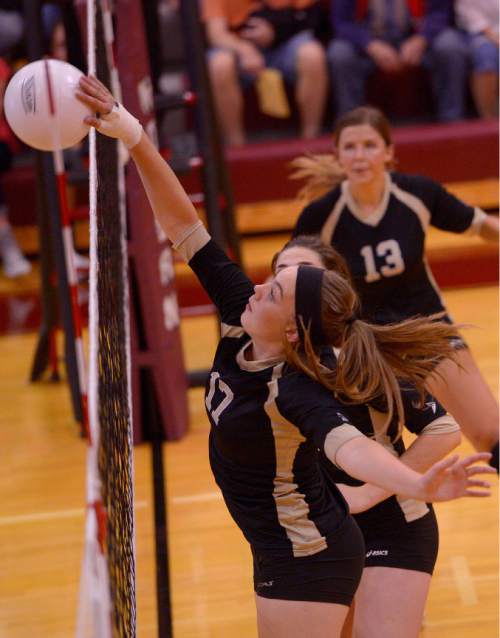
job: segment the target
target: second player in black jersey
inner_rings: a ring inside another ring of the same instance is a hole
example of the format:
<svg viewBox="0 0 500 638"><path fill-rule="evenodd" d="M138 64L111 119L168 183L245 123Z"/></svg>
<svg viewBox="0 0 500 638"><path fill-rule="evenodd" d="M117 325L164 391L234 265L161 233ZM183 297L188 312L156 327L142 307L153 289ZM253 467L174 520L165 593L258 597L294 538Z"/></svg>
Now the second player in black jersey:
<svg viewBox="0 0 500 638"><path fill-rule="evenodd" d="M486 473L490 468L470 464L490 456L478 454L459 460L454 457L436 464L422 475L402 464L380 445L362 434L344 415L321 373L302 372L298 362L314 367L320 348L339 344L341 356L353 361L345 335L348 331L352 344L362 347L359 334L372 335L371 357L359 371L353 363L335 376L340 387L358 389L375 380L372 358L384 372L384 384L375 384L374 391L384 386L387 405L401 405L394 369L405 378L402 364L411 362L421 375L432 366L436 356L451 354L448 340L454 330L425 320L392 327L391 334L360 321L350 322L357 297L346 280L333 272L305 266L285 269L270 282L254 288L244 274L211 240L179 182L138 123L95 78L82 78L76 95L101 117L87 116L85 122L127 143L159 225L194 269L219 310L223 324L223 336L216 353L205 400L211 425L210 454L212 469L233 518L251 544L254 557L258 627L261 638L338 636L362 569L363 545L361 536L339 493L325 480L313 456L318 448L354 477L420 500L445 500L477 492L488 494L485 483L472 477L477 473ZM395 338L402 353L402 334L411 340L412 356L394 353L389 367L377 344L383 343L387 352ZM322 312L336 319L324 322Z"/></svg>
<svg viewBox="0 0 500 638"><path fill-rule="evenodd" d="M426 233L430 225L445 231L476 234L485 240L499 242L499 218L467 205L449 193L438 183L426 177L404 174L390 170L395 160L389 123L379 110L369 107L359 107L339 118L334 129L334 156L299 159L300 175L310 180L305 192L316 197L300 214L293 235L316 234L336 248L346 260L361 299L361 315L379 323L388 323L412 316L426 316L446 311L442 297L426 261L425 252ZM428 389L456 419L464 433L477 450L492 450L492 464L498 470L498 432L499 412L498 403L483 378L469 350L460 338L455 343L460 350L457 354L456 363L445 360L428 380ZM443 319L452 322L447 314Z"/></svg>
<svg viewBox="0 0 500 638"><path fill-rule="evenodd" d="M446 309L425 257L425 243L427 228L432 225L443 230L459 233L472 231L484 220L485 212L467 206L451 195L439 184L425 177L386 171L384 178L384 188L379 206L368 215L363 214L350 191L348 181L344 181L318 200L313 201L303 211L294 230L294 235L319 234L323 242L333 245L347 261L354 283L362 301L361 315L373 321L387 323L418 315L432 315Z"/></svg>

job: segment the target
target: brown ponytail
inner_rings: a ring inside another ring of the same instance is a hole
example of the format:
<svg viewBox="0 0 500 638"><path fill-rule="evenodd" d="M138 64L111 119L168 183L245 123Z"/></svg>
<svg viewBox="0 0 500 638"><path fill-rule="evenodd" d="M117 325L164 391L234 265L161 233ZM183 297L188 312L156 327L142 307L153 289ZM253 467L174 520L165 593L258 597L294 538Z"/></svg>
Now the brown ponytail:
<svg viewBox="0 0 500 638"><path fill-rule="evenodd" d="M398 414L401 421L404 417L400 387L400 383L412 384L417 390L423 403L426 380L443 358L452 358L457 354L450 340L458 335L456 328L448 324L425 317L418 317L398 323L385 325L376 325L357 319L347 328L345 339L341 345L337 358L336 381L336 391L340 397L345 397L348 403L366 403L382 396L386 398L388 411L388 424L394 412Z"/></svg>
<svg viewBox="0 0 500 638"><path fill-rule="evenodd" d="M364 404L385 398L388 414L386 426L390 424L393 414L397 412L400 422L404 417L400 383L412 384L418 391L423 402L425 391L425 381L443 358L452 358L456 355L451 340L459 335L456 328L433 317L419 317L387 325L376 325L357 318L359 302L356 294L347 280L334 271L324 272L322 290L322 327L329 345L338 349L336 370L332 371L324 367L320 362L318 351L312 344L307 330L302 344L286 345L287 362L334 392L339 399L347 404Z"/></svg>

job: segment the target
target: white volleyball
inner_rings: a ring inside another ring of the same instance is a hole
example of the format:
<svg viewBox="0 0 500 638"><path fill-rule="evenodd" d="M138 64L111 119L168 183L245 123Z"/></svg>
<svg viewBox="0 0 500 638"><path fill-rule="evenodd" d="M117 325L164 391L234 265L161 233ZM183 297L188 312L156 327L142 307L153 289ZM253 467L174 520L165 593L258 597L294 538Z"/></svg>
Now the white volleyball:
<svg viewBox="0 0 500 638"><path fill-rule="evenodd" d="M48 151L68 148L75 145L87 135L90 127L82 121L88 115L92 114L91 110L75 97L75 91L82 72L71 64L56 59L43 59L31 63L23 67L13 75L6 89L4 100L4 112L7 120L14 133L26 144L36 149Z"/></svg>

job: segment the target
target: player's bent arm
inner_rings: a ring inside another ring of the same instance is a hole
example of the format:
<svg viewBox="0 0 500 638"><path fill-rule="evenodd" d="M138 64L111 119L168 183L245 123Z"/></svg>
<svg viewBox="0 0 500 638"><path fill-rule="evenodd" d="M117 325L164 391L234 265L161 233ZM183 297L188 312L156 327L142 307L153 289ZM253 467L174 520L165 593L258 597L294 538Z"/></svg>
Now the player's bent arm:
<svg viewBox="0 0 500 638"><path fill-rule="evenodd" d="M461 437L460 431L458 430L437 435L429 434L420 434L406 451L399 457L400 461L408 467L418 472L424 472L436 462L443 458L460 444ZM337 486L349 504L352 513L357 513L365 511L386 499L395 493L400 494L397 490L389 491L371 483L367 483L363 486L355 487L339 484Z"/></svg>
<svg viewBox="0 0 500 638"><path fill-rule="evenodd" d="M416 493L419 489L419 480L421 475L406 466L384 449L381 445L366 437L360 436L351 439L342 444L337 450L331 450L328 436L325 442L325 452L328 458L350 475L367 483L373 484L391 493L397 492L409 497L417 497Z"/></svg>
<svg viewBox="0 0 500 638"><path fill-rule="evenodd" d="M463 496L490 496L489 484L471 477L478 474L496 473L496 469L481 465L473 465L478 461L488 461L492 455L487 453L476 453L460 459L456 456L452 456L436 463L422 475L402 463L377 443L363 436L357 436L347 440L337 448L328 436L325 440L325 452L330 460L350 475L365 482L374 484L393 493L423 501L440 501L449 500Z"/></svg>

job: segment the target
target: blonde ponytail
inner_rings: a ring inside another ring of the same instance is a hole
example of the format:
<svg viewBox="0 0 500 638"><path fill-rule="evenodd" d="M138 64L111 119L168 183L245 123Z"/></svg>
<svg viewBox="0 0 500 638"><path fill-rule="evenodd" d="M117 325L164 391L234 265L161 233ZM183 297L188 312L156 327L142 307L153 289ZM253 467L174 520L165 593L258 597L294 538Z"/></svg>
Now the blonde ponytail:
<svg viewBox="0 0 500 638"><path fill-rule="evenodd" d="M345 177L344 173L333 154L320 154L316 155L310 154L309 155L301 156L293 160L289 163L294 172L291 173L290 178L296 180L305 180L305 184L298 192L297 197L305 204L320 197L337 186Z"/></svg>

